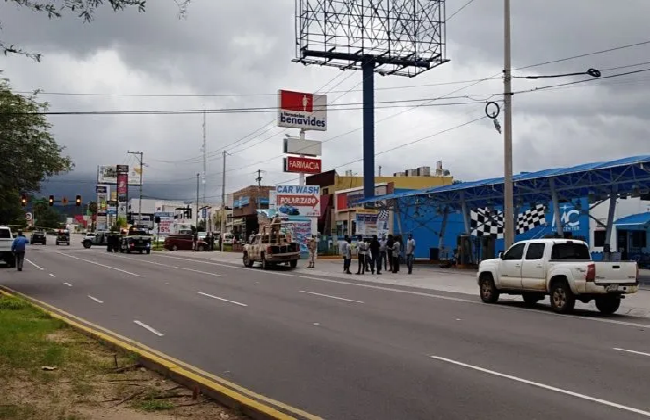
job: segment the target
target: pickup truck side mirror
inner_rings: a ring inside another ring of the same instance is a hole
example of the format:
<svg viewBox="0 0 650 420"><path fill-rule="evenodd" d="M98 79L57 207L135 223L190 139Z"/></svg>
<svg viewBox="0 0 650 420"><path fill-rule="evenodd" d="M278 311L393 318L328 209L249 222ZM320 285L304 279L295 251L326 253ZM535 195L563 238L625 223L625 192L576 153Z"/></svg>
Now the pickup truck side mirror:
<svg viewBox="0 0 650 420"><path fill-rule="evenodd" d="M503 251L499 251L498 256L499 259L503 259L503 255L504 255Z"/></svg>

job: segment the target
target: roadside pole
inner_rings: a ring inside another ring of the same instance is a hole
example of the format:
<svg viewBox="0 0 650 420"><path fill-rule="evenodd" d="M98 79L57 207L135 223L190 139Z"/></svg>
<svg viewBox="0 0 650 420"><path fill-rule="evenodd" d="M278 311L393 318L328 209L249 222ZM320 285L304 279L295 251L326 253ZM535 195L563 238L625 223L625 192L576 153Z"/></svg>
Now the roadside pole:
<svg viewBox="0 0 650 420"><path fill-rule="evenodd" d="M510 13L510 0L504 0L504 109L504 201L504 241L505 249L507 249L513 244L515 239L514 226L514 198L513 175L513 157L512 134L512 97L511 74L511 36Z"/></svg>
<svg viewBox="0 0 650 420"><path fill-rule="evenodd" d="M300 186L304 186L305 184L305 175L302 171L300 174L299 172L299 184ZM305 131L306 130L302 129L300 131L300 140L305 140ZM302 158L303 158L306 156L303 154L298 155Z"/></svg>
<svg viewBox="0 0 650 420"><path fill-rule="evenodd" d="M223 158L222 181L222 197L221 204L220 237L220 251L223 252L224 250L224 243L226 223L226 176L226 159L227 153L224 149L223 154Z"/></svg>

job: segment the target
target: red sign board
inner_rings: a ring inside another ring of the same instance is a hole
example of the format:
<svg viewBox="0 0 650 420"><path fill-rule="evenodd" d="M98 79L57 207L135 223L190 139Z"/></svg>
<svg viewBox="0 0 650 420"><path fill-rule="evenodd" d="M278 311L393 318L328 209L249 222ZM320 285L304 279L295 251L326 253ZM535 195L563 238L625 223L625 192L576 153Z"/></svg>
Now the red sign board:
<svg viewBox="0 0 650 420"><path fill-rule="evenodd" d="M318 198L313 195L290 195L277 195L277 201L280 206L286 204L297 207L315 207L319 202Z"/></svg>
<svg viewBox="0 0 650 420"><path fill-rule="evenodd" d="M303 112L313 112L313 94L284 90L280 90L280 109L288 111Z"/></svg>
<svg viewBox="0 0 650 420"><path fill-rule="evenodd" d="M313 174L317 174L321 173L321 159L316 159L301 157L296 157L290 156L285 159L285 172L304 173Z"/></svg>

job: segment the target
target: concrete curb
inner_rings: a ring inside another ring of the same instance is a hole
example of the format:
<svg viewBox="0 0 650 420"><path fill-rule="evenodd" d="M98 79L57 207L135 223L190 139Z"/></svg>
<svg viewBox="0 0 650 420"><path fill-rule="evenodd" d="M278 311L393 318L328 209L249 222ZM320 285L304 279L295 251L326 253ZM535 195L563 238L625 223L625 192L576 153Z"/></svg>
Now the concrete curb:
<svg viewBox="0 0 650 420"><path fill-rule="evenodd" d="M4 286L0 284L0 293L8 296L25 300L54 318L61 320L73 329L101 342L112 350L127 353L133 353L138 355L138 360L143 366L164 376L179 384L191 389L197 389L202 393L226 407L235 410L255 420L296 420L301 419L316 420L321 418L279 402L255 393L240 386L208 373L127 338L119 335L59 309Z"/></svg>

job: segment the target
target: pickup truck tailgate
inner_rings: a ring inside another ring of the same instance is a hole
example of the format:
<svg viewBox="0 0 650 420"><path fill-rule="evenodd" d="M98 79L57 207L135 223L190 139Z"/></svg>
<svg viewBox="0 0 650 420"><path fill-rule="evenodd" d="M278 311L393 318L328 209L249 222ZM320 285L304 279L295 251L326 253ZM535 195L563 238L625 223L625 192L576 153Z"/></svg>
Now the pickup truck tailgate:
<svg viewBox="0 0 650 420"><path fill-rule="evenodd" d="M595 283L604 285L609 284L627 284L636 283L637 279L637 263L633 261L622 261L618 262L595 262Z"/></svg>

